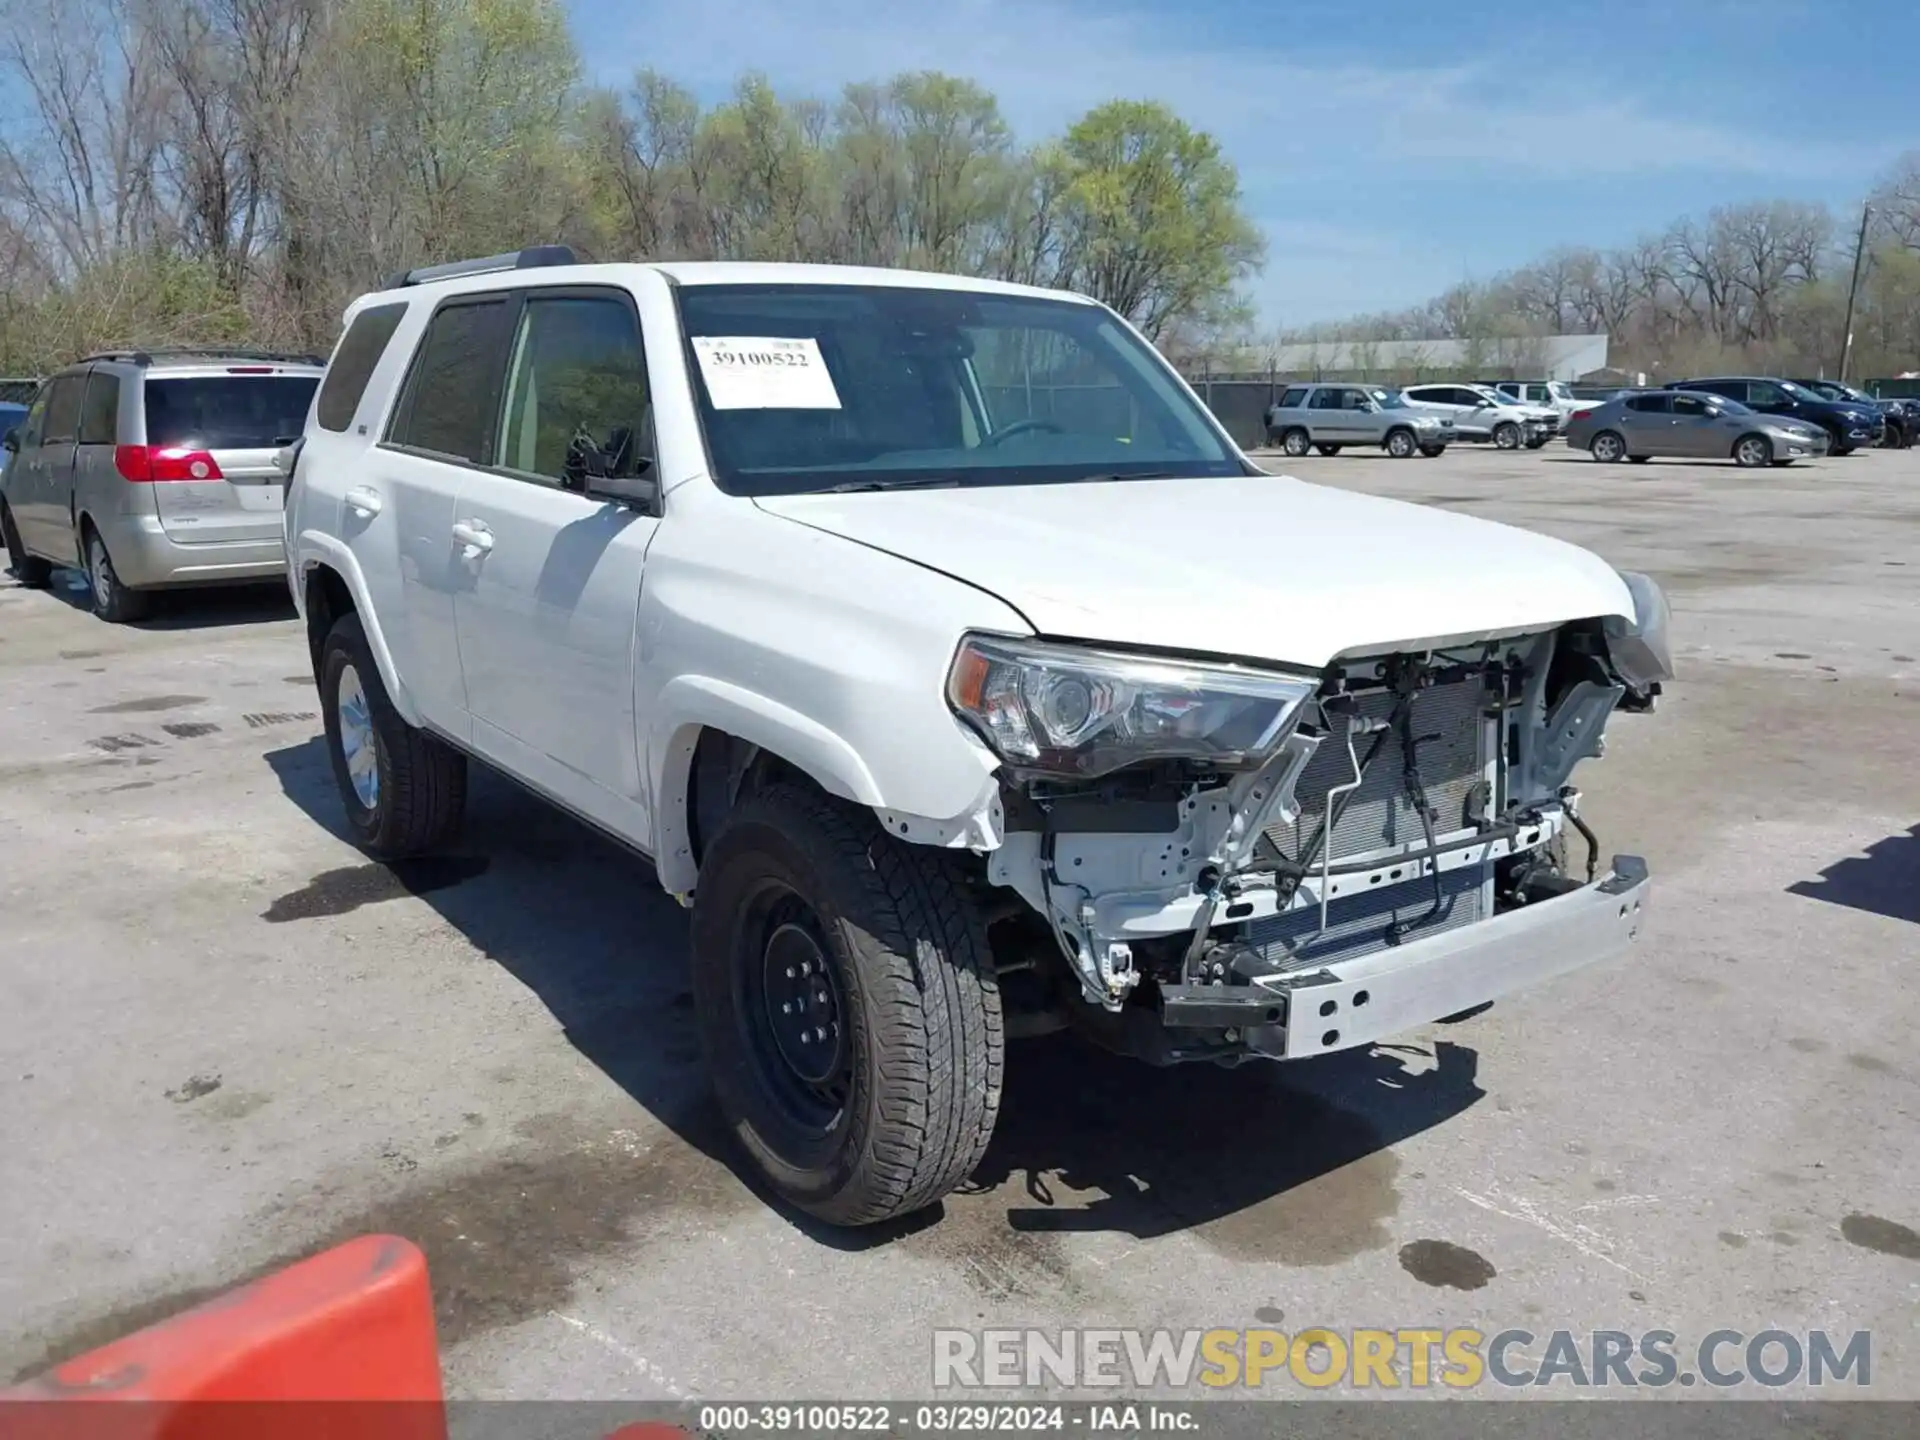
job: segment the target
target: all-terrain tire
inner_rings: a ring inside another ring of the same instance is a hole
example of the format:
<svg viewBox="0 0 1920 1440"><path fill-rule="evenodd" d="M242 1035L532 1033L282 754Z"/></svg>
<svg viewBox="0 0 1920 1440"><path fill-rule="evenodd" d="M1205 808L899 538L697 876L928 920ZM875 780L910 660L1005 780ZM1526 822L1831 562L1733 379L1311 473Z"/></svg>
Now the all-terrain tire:
<svg viewBox="0 0 1920 1440"><path fill-rule="evenodd" d="M415 855L441 848L457 830L463 815L467 788L467 757L444 742L406 722L391 703L357 615L349 611L336 622L323 643L319 666L319 685L326 744L354 840L371 854L387 860ZM371 729L376 785L369 805L357 791L342 741L342 682L357 685Z"/></svg>
<svg viewBox="0 0 1920 1440"><path fill-rule="evenodd" d="M887 834L871 814L794 783L778 783L750 793L734 810L702 860L691 923L695 1007L721 1108L739 1142L772 1189L790 1204L828 1223L856 1227L911 1213L938 1201L968 1176L984 1156L997 1115L1003 1082L1004 1030L999 992L981 914L951 856ZM833 974L843 1090L800 1118L792 1101L794 1073L773 1036L773 999L775 930L804 924Z"/></svg>
<svg viewBox="0 0 1920 1440"><path fill-rule="evenodd" d="M49 583L53 566L47 560L27 554L21 541L10 508L0 500L0 537L7 551L9 571L21 586L34 589L43 588Z"/></svg>

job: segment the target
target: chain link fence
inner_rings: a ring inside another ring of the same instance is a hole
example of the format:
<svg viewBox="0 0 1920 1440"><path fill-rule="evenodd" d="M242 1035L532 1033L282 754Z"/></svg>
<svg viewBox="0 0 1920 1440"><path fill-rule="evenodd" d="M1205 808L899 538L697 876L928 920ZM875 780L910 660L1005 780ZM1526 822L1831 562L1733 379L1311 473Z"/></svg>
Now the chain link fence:
<svg viewBox="0 0 1920 1440"><path fill-rule="evenodd" d="M30 404L41 382L36 378L0 377L0 401L21 404Z"/></svg>

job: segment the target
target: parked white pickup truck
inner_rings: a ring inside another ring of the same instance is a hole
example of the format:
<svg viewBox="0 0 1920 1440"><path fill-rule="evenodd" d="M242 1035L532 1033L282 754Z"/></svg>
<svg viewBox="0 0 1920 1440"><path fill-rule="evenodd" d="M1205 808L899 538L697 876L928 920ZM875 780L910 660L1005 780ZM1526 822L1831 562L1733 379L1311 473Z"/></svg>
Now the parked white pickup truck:
<svg viewBox="0 0 1920 1440"><path fill-rule="evenodd" d="M661 885L690 905L695 1008L721 1101L742 1146L780 1196L830 1223L865 1224L928 1205L970 1174L996 1123L1006 1036L1065 1025L1154 1063L1299 1059L1368 1044L1623 952L1638 932L1650 882L1638 858L1601 855L1568 781L1616 708L1649 709L1670 671L1667 605L1654 583L1562 542L1464 516L1261 473L1149 344L1108 308L1074 295L912 272L753 264L581 265L542 249L410 274L352 304L301 444L285 456L291 589L305 620L334 769L353 834L376 856L401 856L445 843L460 820L468 755L484 759L651 860ZM1566 874L1559 842L1569 826L1585 837L1584 864Z"/></svg>

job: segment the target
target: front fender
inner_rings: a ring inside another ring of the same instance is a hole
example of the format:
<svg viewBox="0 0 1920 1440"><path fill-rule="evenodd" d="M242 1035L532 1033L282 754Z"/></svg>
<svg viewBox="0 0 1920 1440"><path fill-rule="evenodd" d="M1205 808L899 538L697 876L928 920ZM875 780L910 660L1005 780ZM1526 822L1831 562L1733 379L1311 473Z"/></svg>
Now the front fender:
<svg viewBox="0 0 1920 1440"><path fill-rule="evenodd" d="M680 895L692 890L697 872L688 817L691 770L701 731L712 728L759 747L803 772L829 793L872 809L890 832L916 843L987 848L998 843L1001 819L991 760L970 744L962 756L975 794L958 815L933 817L890 809L887 789L850 741L817 720L767 696L710 676L686 675L674 678L662 688L650 736L655 802L655 862L663 888ZM967 785L957 772L949 778Z"/></svg>
<svg viewBox="0 0 1920 1440"><path fill-rule="evenodd" d="M396 668L363 574L352 551L337 537L310 530L301 532L291 548L295 554L291 570L298 578L296 602L304 619L306 612L306 587L312 571L322 565L335 573L347 588L387 694L399 715L410 725L418 727L422 724L417 703Z"/></svg>

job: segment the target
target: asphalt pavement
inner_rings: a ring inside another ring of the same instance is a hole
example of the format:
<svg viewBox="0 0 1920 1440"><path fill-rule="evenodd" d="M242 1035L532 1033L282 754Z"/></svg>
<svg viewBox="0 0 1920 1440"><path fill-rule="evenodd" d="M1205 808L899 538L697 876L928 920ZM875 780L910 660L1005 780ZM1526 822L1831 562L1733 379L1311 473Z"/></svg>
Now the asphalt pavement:
<svg viewBox="0 0 1920 1440"><path fill-rule="evenodd" d="M981 1173L936 1212L877 1233L834 1234L782 1210L747 1184L710 1105L690 1020L685 917L641 862L498 780L481 776L458 854L388 869L344 840L302 633L276 590L175 596L138 629L96 622L69 591L0 590L0 1381L113 1337L262 1268L369 1229L409 1235L429 1252L450 1389L464 1398L925 1397L935 1327L1473 1327L1873 1331L1873 1395L1920 1399L1920 984L1920 452L1871 453L1755 475L1722 465L1597 466L1560 448L1511 455L1457 448L1433 462L1345 454L1285 466L1300 477L1423 501L1568 537L1670 587L1682 672L1657 715L1616 718L1607 755L1577 773L1606 849L1645 854L1657 881L1648 926L1631 958L1375 1050L1289 1066L1148 1071L1059 1036L1016 1044L1000 1129Z"/></svg>

